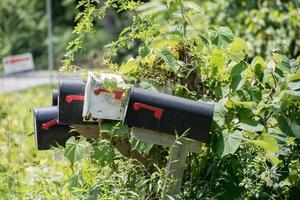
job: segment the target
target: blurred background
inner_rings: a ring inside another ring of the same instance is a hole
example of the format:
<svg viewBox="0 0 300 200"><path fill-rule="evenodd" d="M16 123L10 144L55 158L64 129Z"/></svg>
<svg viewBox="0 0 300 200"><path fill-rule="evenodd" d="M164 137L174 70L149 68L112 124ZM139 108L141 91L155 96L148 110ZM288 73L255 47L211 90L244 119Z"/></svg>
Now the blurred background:
<svg viewBox="0 0 300 200"><path fill-rule="evenodd" d="M249 42L252 52L264 56L268 55L274 51L279 51L291 57L296 58L300 53L300 27L299 0L286 1L282 0L267 1L259 0L214 0L212 1L204 0L195 1L201 7L203 14L199 20L200 28L205 29L212 25L223 26L227 26L232 29L234 33ZM48 68L47 47L48 42L47 27L47 0L39 1L41 0L1 0L0 5L0 56L1 60L6 56L27 53L32 53L34 60L36 70L44 70ZM102 50L104 45L117 38L122 28L129 25L132 14L127 12L118 12L110 8L104 20L95 22L95 30L93 34L89 36L84 51L79 52L76 56L76 60L74 64L85 67L94 68L102 65ZM66 45L72 38L72 28L75 26L74 17L80 10L75 9L79 0L48 0L51 4L52 32L53 55L54 69L58 69L65 52ZM149 12L159 12L165 6L162 0L152 0L147 7ZM3 71L3 64L1 64L0 70Z"/></svg>
<svg viewBox="0 0 300 200"><path fill-rule="evenodd" d="M47 17L47 0L42 1L38 0L2 0L0 3L0 57L2 58L6 56L27 53L32 53L34 60L36 70L44 70L48 68L47 55L47 46L48 42L47 27L48 18ZM77 0L51 0L52 34L53 53L54 63L54 67L56 70L60 66L60 62L63 58L68 41L70 41L72 37L72 30L76 23L74 21L75 16L78 12L76 6L79 1ZM84 65L90 67L98 67L101 63L101 48L110 41L116 38L119 33L127 22L126 14L122 13L117 13L110 11L103 22L97 22L96 26L96 30L88 39L88 43L85 50L78 55L79 56L76 62L79 65Z"/></svg>

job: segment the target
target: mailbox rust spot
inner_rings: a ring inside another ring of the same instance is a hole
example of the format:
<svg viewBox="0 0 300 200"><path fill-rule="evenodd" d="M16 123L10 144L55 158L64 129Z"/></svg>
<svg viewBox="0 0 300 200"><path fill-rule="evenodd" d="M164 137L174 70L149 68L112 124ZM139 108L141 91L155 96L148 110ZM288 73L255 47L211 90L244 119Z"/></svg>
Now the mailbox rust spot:
<svg viewBox="0 0 300 200"><path fill-rule="evenodd" d="M91 117L91 113L89 111L85 117L85 120L89 120Z"/></svg>
<svg viewBox="0 0 300 200"><path fill-rule="evenodd" d="M103 92L108 93L112 93L106 89L102 87L98 87L100 88L95 88L93 91L95 95L98 95ZM113 91L114 95L114 96L116 100L120 100L123 94L123 92L119 90L115 90Z"/></svg>

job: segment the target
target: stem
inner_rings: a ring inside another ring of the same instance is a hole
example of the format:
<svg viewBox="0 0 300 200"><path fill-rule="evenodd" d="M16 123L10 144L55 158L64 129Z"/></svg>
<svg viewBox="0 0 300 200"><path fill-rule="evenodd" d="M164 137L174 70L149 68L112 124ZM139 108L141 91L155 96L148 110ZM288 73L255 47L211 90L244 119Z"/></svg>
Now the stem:
<svg viewBox="0 0 300 200"><path fill-rule="evenodd" d="M186 27L187 23L186 25L186 19L185 12L183 4L181 0L179 0L181 12L182 17L183 21L183 36L186 37L186 29L187 25Z"/></svg>

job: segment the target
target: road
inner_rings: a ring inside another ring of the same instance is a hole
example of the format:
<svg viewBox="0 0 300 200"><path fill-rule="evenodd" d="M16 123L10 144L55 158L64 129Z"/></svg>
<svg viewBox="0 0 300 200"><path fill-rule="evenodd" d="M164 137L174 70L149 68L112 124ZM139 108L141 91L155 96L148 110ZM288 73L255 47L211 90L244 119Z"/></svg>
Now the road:
<svg viewBox="0 0 300 200"><path fill-rule="evenodd" d="M29 71L31 72L26 72L10 75L1 75L0 78L0 94L3 94L26 89L39 85L46 84L54 83L53 84L59 83L58 82L59 77L65 76L55 71L51 73L52 72L46 71Z"/></svg>

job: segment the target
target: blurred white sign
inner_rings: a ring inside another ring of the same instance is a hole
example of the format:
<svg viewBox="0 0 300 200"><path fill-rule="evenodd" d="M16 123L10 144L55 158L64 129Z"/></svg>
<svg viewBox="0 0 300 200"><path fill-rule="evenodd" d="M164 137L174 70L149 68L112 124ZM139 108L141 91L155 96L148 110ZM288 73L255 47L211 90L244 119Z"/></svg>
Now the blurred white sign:
<svg viewBox="0 0 300 200"><path fill-rule="evenodd" d="M9 74L9 73L13 73L25 71L34 70L34 64L33 57L31 53L25 53L27 54L23 54L17 55L4 57L2 62L3 62L4 69L4 73Z"/></svg>

